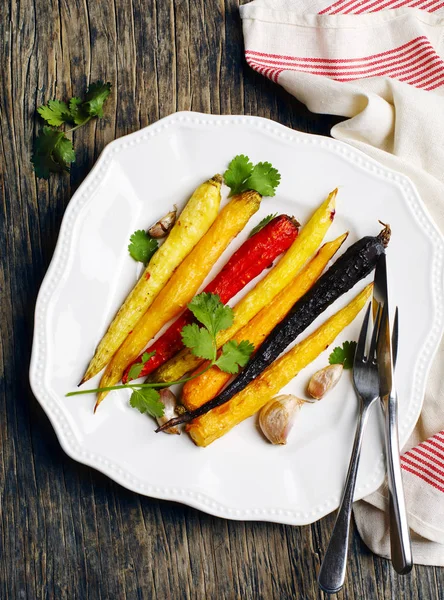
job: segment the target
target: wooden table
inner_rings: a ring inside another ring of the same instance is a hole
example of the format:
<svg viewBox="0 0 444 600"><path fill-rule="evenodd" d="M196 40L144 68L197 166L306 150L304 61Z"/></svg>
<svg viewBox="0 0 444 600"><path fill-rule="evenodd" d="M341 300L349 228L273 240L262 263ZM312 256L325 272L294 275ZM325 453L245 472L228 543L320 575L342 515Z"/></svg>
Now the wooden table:
<svg viewBox="0 0 444 600"><path fill-rule="evenodd" d="M236 0L72 0L20 0L0 3L1 76L0 113L1 117L0 318L1 409L0 428L0 512L1 516L0 599L68 599L223 599L312 599L325 597L317 590L316 573L334 520L332 515L311 526L297 528L272 524L220 520L183 506L143 497L124 489L93 470L72 461L62 451L49 422L29 389L28 371L36 295L54 249L63 212L71 196L108 142L178 110L260 115L304 131L327 134L334 119L312 114L278 87L250 70L243 60L241 27ZM32 141L39 126L35 107L54 97L82 94L90 80L105 79L114 83L105 118L74 133L77 158L70 175L55 175L47 182L35 179L30 161ZM386 598L432 600L443 597L443 570L417 566L409 577L397 577L387 561L373 556L354 535L347 581L338 598L369 600Z"/></svg>

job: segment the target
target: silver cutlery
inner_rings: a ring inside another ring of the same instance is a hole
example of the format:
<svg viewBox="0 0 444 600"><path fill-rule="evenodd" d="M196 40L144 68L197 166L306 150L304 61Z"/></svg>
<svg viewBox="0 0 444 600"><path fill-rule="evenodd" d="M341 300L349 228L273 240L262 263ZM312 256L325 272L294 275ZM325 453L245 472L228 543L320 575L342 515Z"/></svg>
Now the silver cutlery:
<svg viewBox="0 0 444 600"><path fill-rule="evenodd" d="M331 537L318 577L319 586L328 593L335 593L342 588L345 578L349 539L352 505L363 435L371 407L379 397L385 414L385 431L389 501L391 557L394 569L401 574L409 573L413 565L411 546L403 489L401 473L397 419L398 402L394 379L394 369L396 364L398 348L398 307L396 309L392 333L390 327L386 258L384 254L379 258L375 273L373 307L376 312L375 322L370 336L369 324L371 311L371 304L367 309L358 342L353 367L353 381L360 403L359 417L345 487Z"/></svg>
<svg viewBox="0 0 444 600"><path fill-rule="evenodd" d="M322 563L318 578L319 585L326 593L336 593L342 588L345 578L349 541L352 506L364 430L366 425L371 408L379 397L379 384L378 367L376 359L376 352L380 314L380 310L378 309L373 330L369 326L371 307L370 303L366 312L356 349L353 367L353 381L360 403L360 408L354 443L344 490L336 520L327 550Z"/></svg>
<svg viewBox="0 0 444 600"><path fill-rule="evenodd" d="M398 401L394 378L394 367L396 362L398 343L398 312L396 308L392 339L390 332L386 255L381 255L376 266L373 295L378 310L381 314L381 320L377 346L377 357L380 387L380 396L385 414L385 430L389 500L389 513L391 558L394 569L401 574L406 574L412 569L413 563L410 537L403 488L401 472L398 430Z"/></svg>

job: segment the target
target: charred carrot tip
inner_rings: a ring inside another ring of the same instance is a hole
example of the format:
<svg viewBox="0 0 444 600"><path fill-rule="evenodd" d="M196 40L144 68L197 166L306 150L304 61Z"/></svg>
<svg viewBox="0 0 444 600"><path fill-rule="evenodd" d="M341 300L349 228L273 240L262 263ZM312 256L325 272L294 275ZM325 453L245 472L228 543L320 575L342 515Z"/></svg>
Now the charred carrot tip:
<svg viewBox="0 0 444 600"><path fill-rule="evenodd" d="M299 228L301 225L299 221L293 216L292 216L290 217L289 217L291 221L295 226L297 228Z"/></svg>
<svg viewBox="0 0 444 600"><path fill-rule="evenodd" d="M386 248L390 240L391 236L391 230L390 225L385 223L380 220L378 220L379 223L384 226L384 228L380 233L378 237L379 237L384 247Z"/></svg>
<svg viewBox="0 0 444 600"><path fill-rule="evenodd" d="M219 184L221 184L223 180L221 175L220 174L216 174L210 179L213 181Z"/></svg>
<svg viewBox="0 0 444 600"><path fill-rule="evenodd" d="M175 418L173 418L168 421L162 425L158 427L155 431L156 433L161 432L172 427L180 424L187 423L193 419L195 415L192 414L187 412Z"/></svg>

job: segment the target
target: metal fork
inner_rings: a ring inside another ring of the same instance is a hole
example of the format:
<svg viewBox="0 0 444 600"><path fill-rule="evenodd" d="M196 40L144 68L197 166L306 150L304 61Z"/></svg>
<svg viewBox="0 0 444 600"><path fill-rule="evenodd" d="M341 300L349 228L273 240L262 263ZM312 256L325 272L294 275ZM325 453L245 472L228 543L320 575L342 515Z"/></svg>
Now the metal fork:
<svg viewBox="0 0 444 600"><path fill-rule="evenodd" d="M353 368L353 379L355 389L360 401L360 408L354 443L342 499L328 547L322 563L318 578L319 585L326 593L336 593L342 588L345 578L349 541L351 515L353 499L364 431L369 415L370 409L379 397L379 386L378 369L376 361L376 348L381 312L379 308L376 314L373 331L370 331L369 325L371 306L370 302L365 315L356 349Z"/></svg>

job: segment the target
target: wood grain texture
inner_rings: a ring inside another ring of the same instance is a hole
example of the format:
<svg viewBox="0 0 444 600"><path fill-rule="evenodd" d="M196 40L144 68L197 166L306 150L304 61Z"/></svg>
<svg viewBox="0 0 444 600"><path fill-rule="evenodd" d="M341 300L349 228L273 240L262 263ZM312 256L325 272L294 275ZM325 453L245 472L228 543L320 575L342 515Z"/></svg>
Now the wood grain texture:
<svg viewBox="0 0 444 600"><path fill-rule="evenodd" d="M315 576L333 524L333 515L307 527L296 528L272 524L224 521L176 504L146 498L127 491L95 471L72 461L62 452L50 424L31 393L27 376L31 347L34 308L37 292L54 250L61 219L69 199L107 143L175 111L185 109L223 114L240 113L264 116L300 130L327 134L334 119L312 114L280 88L251 71L244 63L238 3L234 0L6 0L0 4L0 257L0 380L1 402L0 437L0 596L1 600L228 599L314 599L326 597L317 590ZM114 83L105 118L74 133L77 158L70 175L54 176L47 182L35 179L30 162L33 137L40 126L34 108L52 97L82 93L89 82L100 78ZM355 534L346 585L337 598L351 600L432 600L444 598L443 570L418 566L409 577L396 577L387 561L372 556Z"/></svg>

